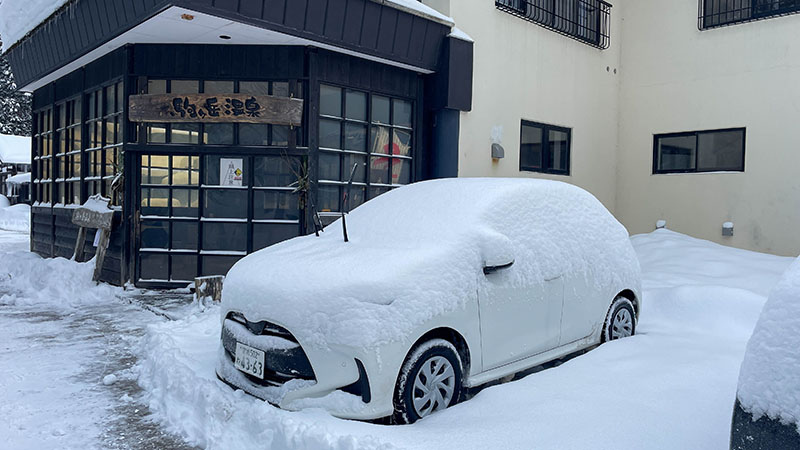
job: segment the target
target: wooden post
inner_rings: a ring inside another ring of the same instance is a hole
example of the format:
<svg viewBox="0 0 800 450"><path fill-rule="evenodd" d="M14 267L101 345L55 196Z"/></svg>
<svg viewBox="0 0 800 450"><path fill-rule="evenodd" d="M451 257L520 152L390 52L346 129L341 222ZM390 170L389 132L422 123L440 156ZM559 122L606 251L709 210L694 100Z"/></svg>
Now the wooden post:
<svg viewBox="0 0 800 450"><path fill-rule="evenodd" d="M96 252L95 269L93 277L93 281L99 281L101 274L104 261L109 243L110 237L110 230L102 229L98 245Z"/></svg>
<svg viewBox="0 0 800 450"><path fill-rule="evenodd" d="M206 299L210 299L216 302L220 302L222 297L222 292L224 276L207 276L195 278L195 299L200 302Z"/></svg>
<svg viewBox="0 0 800 450"><path fill-rule="evenodd" d="M86 228L80 225L78 232L75 248L75 252L73 256L72 260L79 262L82 262L83 255L85 246L86 234Z"/></svg>

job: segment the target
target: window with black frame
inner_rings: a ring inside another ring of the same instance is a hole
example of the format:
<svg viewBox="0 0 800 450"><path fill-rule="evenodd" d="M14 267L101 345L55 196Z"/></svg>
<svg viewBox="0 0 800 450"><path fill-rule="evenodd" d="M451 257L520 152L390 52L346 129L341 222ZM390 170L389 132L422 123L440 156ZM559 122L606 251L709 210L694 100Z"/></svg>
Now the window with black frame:
<svg viewBox="0 0 800 450"><path fill-rule="evenodd" d="M564 175L570 175L570 163L571 129L563 127L522 120L521 124L520 143L520 171L526 171Z"/></svg>
<svg viewBox="0 0 800 450"><path fill-rule="evenodd" d="M34 113L34 133L33 137L34 153L33 163L36 169L35 179L33 181L33 200L36 204L49 205L52 203L52 182L53 152L54 154L53 144L54 140L53 135L54 131L53 126L53 108L46 108Z"/></svg>
<svg viewBox="0 0 800 450"><path fill-rule="evenodd" d="M790 14L800 13L800 0L700 0L700 6L699 25L701 29L711 28Z"/></svg>
<svg viewBox="0 0 800 450"><path fill-rule="evenodd" d="M88 105L88 116L86 122L86 129L88 141L84 154L86 169L84 179L87 193L87 197L97 194L102 194L103 138L103 116L102 112L103 104L103 89L97 89L89 93L86 98Z"/></svg>
<svg viewBox="0 0 800 450"><path fill-rule="evenodd" d="M603 49L608 48L610 41L609 26L611 5L601 0L496 0L495 4L498 9L584 42L590 45Z"/></svg>
<svg viewBox="0 0 800 450"><path fill-rule="evenodd" d="M105 107L103 111L102 121L105 132L103 139L103 170L102 175L104 195L112 199L112 204L119 204L119 196L112 192L112 183L115 178L122 170L121 164L122 132L121 123L124 97L123 84L119 82L104 88L104 99Z"/></svg>
<svg viewBox="0 0 800 450"><path fill-rule="evenodd" d="M745 136L746 132L745 128L676 133L654 135L654 155L653 174L728 171L744 171Z"/></svg>
<svg viewBox="0 0 800 450"><path fill-rule="evenodd" d="M354 166L349 205L350 209L393 188L410 183L412 179L413 103L408 100L323 84L320 89L318 200L317 209L325 216L342 210L344 194Z"/></svg>
<svg viewBox="0 0 800 450"><path fill-rule="evenodd" d="M80 204L81 200L81 150L82 146L81 135L82 122L81 99L79 97L56 105L58 127L56 131L58 138L55 158L56 178L54 187L56 203L64 204Z"/></svg>

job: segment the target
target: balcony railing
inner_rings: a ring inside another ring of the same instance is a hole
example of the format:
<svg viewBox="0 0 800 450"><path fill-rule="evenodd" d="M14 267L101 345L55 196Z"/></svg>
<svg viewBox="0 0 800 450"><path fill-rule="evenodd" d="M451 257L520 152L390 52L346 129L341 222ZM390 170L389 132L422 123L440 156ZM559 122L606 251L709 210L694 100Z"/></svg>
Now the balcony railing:
<svg viewBox="0 0 800 450"><path fill-rule="evenodd" d="M699 0L698 28L702 30L740 23L793 14L800 12L800 0Z"/></svg>
<svg viewBox="0 0 800 450"><path fill-rule="evenodd" d="M600 0L495 0L496 8L501 10L592 46L602 49L608 48L610 44L610 38L609 29L611 4Z"/></svg>

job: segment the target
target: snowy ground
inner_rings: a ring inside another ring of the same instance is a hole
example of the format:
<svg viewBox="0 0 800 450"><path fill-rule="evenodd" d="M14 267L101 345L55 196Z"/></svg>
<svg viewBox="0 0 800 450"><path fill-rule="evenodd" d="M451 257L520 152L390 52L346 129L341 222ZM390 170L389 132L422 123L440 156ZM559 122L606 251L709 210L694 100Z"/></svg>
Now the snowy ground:
<svg viewBox="0 0 800 450"><path fill-rule="evenodd" d="M42 260L28 253L25 235L0 232L0 435L6 448L181 448L193 446L223 449L254 448L291 449L484 449L727 449L731 414L744 347L769 291L793 260L727 248L664 230L632 238L644 271L644 309L637 336L600 347L559 366L480 391L471 400L410 426L387 426L340 420L314 409L294 413L282 411L230 389L216 380L213 369L219 338L218 310L168 304L160 297L87 283L90 267L61 260ZM102 379L112 373L119 379L107 387ZM33 277L33 270L47 270L50 278ZM142 307L160 301L160 309Z"/></svg>

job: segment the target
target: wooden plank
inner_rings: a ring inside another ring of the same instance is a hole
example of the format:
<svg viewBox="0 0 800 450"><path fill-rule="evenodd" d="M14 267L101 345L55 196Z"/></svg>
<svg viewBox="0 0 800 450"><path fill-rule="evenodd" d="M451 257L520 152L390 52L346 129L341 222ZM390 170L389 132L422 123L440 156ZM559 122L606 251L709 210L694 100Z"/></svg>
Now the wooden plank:
<svg viewBox="0 0 800 450"><path fill-rule="evenodd" d="M303 100L291 98L268 96L255 96L243 94L147 94L143 95L130 96L129 105L129 120L133 122L192 122L215 123L237 122L244 123L263 123L298 126L302 125Z"/></svg>
<svg viewBox="0 0 800 450"><path fill-rule="evenodd" d="M93 279L93 281L99 281L100 279L106 252L108 246L110 234L110 230L102 230L96 253L95 268Z"/></svg>
<svg viewBox="0 0 800 450"><path fill-rule="evenodd" d="M74 254L72 259L78 262L82 262L81 260L83 256L85 243L86 239L86 227L80 227L76 241L75 250Z"/></svg>

